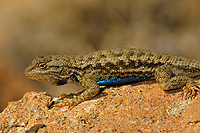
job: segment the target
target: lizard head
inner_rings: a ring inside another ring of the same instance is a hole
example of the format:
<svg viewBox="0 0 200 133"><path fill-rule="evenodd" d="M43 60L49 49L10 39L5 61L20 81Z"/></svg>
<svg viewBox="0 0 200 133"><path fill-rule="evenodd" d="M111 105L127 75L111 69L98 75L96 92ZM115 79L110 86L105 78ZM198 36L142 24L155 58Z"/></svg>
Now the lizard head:
<svg viewBox="0 0 200 133"><path fill-rule="evenodd" d="M59 55L55 55L53 56L39 56L34 59L30 65L26 68L24 72L26 77L36 80L46 82L53 85L59 85L66 84L69 78L70 78L71 72L69 68L68 70L69 59L68 57L64 57Z"/></svg>

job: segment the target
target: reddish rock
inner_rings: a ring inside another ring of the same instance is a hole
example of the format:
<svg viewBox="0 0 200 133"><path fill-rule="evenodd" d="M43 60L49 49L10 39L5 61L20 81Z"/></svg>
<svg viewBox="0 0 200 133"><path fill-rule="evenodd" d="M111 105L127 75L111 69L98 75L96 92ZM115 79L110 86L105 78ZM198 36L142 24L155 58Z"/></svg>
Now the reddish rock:
<svg viewBox="0 0 200 133"><path fill-rule="evenodd" d="M103 91L97 96L91 100L83 102L72 108L67 107L69 106L61 107L56 107L49 109L48 107L51 103L52 97L45 94L45 92L30 92L24 95L24 96L21 100L9 103L9 104L0 115L0 132L15 132L32 131L38 129L38 133L65 132L182 132L200 132L200 95L199 92L195 99L185 99L182 95L183 91L181 89L167 92L162 90L154 81L140 82L134 86L129 85L125 86L108 88Z"/></svg>

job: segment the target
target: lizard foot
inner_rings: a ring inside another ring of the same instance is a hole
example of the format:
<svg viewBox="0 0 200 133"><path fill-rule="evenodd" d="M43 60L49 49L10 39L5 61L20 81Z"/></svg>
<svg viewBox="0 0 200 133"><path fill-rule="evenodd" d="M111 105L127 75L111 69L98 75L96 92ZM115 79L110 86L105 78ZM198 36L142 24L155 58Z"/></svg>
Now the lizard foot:
<svg viewBox="0 0 200 133"><path fill-rule="evenodd" d="M76 100L72 99L62 98L64 99L59 100L61 99L55 101L53 105L51 106L56 107L70 106L71 108L71 106L75 106L80 102L76 102Z"/></svg>
<svg viewBox="0 0 200 133"><path fill-rule="evenodd" d="M81 102L81 100L78 96L83 93L84 90L83 90L81 91L80 91L76 93L64 94L64 93L59 96L58 99L59 100L54 101L52 105L52 107L56 107L69 106L75 106Z"/></svg>
<svg viewBox="0 0 200 133"><path fill-rule="evenodd" d="M84 90L81 90L81 91L74 93L66 94L64 93L59 96L58 99L64 99L65 98L70 99L74 98L78 96L84 92Z"/></svg>
<svg viewBox="0 0 200 133"><path fill-rule="evenodd" d="M187 84L183 87L183 89L186 94L187 99L189 95L190 98L194 98L197 94L197 92L195 91L199 91L200 93L200 89L199 89L200 87L200 83L199 82L195 83L193 82L191 83L190 81L189 83L185 83Z"/></svg>

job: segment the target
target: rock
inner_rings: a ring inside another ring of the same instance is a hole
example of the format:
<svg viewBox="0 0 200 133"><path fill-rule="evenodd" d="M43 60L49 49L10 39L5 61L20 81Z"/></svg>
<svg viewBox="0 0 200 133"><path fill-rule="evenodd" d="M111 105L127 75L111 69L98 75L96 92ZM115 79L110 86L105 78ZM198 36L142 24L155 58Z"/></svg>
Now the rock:
<svg viewBox="0 0 200 133"><path fill-rule="evenodd" d="M49 109L49 105L51 104L52 97L45 92L38 92L40 93L32 92L26 93L21 100L13 102L9 102L8 106L3 111L0 115L0 132L32 132L38 130L37 133L58 132L130 132L200 132L200 94L197 95L195 99L186 99L182 96L183 90L164 91L153 81L147 81L134 84L135 86L128 85L124 86L107 88L94 98L90 100L85 101L74 107L70 108L68 106L62 107L56 107Z"/></svg>

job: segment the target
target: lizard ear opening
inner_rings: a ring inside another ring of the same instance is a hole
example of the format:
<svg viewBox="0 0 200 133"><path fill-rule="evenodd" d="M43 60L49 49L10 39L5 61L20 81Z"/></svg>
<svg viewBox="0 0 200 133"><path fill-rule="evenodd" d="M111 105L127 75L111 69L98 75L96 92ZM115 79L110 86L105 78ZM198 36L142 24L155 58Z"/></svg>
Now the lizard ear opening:
<svg viewBox="0 0 200 133"><path fill-rule="evenodd" d="M68 78L64 80L60 80L57 84L58 85L62 85L66 84L69 78Z"/></svg>

